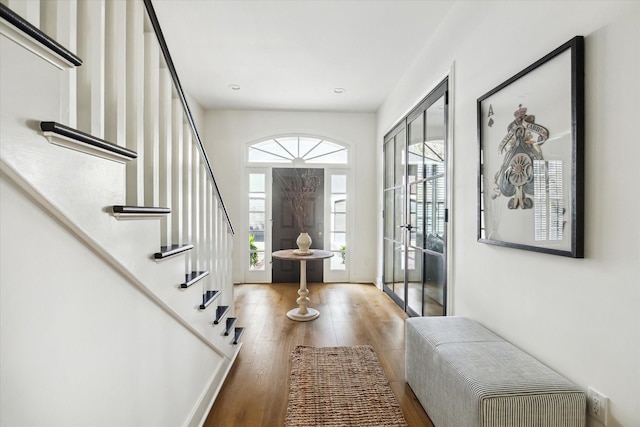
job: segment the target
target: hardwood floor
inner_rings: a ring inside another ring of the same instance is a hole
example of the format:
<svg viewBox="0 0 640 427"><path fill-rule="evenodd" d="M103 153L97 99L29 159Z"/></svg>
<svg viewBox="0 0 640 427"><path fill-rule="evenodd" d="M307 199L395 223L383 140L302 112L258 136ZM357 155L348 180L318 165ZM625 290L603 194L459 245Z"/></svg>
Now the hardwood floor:
<svg viewBox="0 0 640 427"><path fill-rule="evenodd" d="M290 365L289 356L296 345L328 346L372 345L385 372L410 427L419 426L434 427L404 378L404 320L408 317L391 299L372 284L313 284L308 284L310 305L320 311L320 317L310 322L296 322L286 318L286 312L296 306L298 284L242 284L235 287L235 314L239 320L238 324L245 327L245 332L241 339L243 347L205 422L204 427L272 427L283 426L286 413Z"/></svg>

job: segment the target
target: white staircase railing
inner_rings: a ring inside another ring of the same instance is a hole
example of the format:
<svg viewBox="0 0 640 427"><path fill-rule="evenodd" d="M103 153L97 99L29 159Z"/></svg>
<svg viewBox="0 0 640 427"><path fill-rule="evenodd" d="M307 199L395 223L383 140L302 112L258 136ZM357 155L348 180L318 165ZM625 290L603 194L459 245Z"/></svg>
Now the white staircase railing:
<svg viewBox="0 0 640 427"><path fill-rule="evenodd" d="M193 410L187 417L186 425L197 425L214 399L241 346L236 344L244 328L236 328L233 316L232 249L232 227L214 178L213 173L150 0L0 0L2 16L0 29L4 35L64 71L55 73L43 71L43 79L56 80L58 84L48 102L54 106L54 117L28 117L30 121L46 122L78 131L94 144L110 143L136 155L134 159L124 159L122 166L103 165L74 154L65 157L63 148L44 143L44 128L36 131L8 124L3 113L1 158L4 175L41 200L41 206L60 218L94 250L104 251L103 258L118 269L167 313L208 345L219 359L213 372L204 373L209 380ZM159 218L157 227L144 225L145 238L123 243L137 222L124 223L116 219L150 217ZM14 54L3 54L0 78L20 75L9 71ZM34 170L29 155L49 158L45 163L46 171ZM72 148L95 156L98 149L74 141ZM83 199L84 181L99 185L92 197ZM94 208L104 194L103 206L114 206L111 217ZM50 175L57 175L55 181L71 183L66 190L50 184ZM69 138L54 131L48 133L50 140ZM214 300L215 309L201 309L199 304ZM11 108L12 102L4 93L3 109ZM158 245L149 253L148 241ZM191 277L197 281L181 288ZM23 133L27 141L16 142ZM161 208L150 216L149 209Z"/></svg>

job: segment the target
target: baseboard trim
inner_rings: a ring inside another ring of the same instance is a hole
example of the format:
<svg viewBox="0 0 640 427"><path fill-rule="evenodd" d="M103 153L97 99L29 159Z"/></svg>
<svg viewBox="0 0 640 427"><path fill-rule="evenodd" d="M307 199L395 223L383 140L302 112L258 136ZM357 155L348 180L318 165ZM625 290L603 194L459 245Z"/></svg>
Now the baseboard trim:
<svg viewBox="0 0 640 427"><path fill-rule="evenodd" d="M243 343L239 343L236 350L230 359L224 359L224 362L220 364L209 380L205 388L198 399L189 416L182 427L202 427L206 421L216 399L228 375L236 360Z"/></svg>

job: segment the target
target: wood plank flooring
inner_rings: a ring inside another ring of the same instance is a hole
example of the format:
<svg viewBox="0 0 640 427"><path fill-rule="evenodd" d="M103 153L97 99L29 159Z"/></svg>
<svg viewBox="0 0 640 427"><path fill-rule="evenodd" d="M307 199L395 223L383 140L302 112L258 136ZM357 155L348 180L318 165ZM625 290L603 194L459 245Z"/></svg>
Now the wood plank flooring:
<svg viewBox="0 0 640 427"><path fill-rule="evenodd" d="M296 306L298 284L244 284L235 286L235 315L239 318L238 325L245 326L245 332L241 339L243 347L206 420L204 427L272 427L283 426L286 412L289 384L290 363L289 358L292 351L297 345L328 346L372 345L385 372L410 427L434 427L404 378L404 320L408 317L391 299L372 284L313 284L308 284L310 306L320 311L320 317L310 322L296 322L286 318L286 312Z"/></svg>

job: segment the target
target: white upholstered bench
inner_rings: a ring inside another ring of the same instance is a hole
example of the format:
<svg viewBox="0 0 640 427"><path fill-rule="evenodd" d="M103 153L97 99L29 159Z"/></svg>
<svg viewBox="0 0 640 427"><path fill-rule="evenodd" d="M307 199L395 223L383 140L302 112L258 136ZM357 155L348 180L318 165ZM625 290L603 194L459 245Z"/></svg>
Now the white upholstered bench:
<svg viewBox="0 0 640 427"><path fill-rule="evenodd" d="M584 427L586 414L586 396L580 389L565 378L471 319L463 317L419 317L406 320L405 342L406 376L408 383L436 427Z"/></svg>

